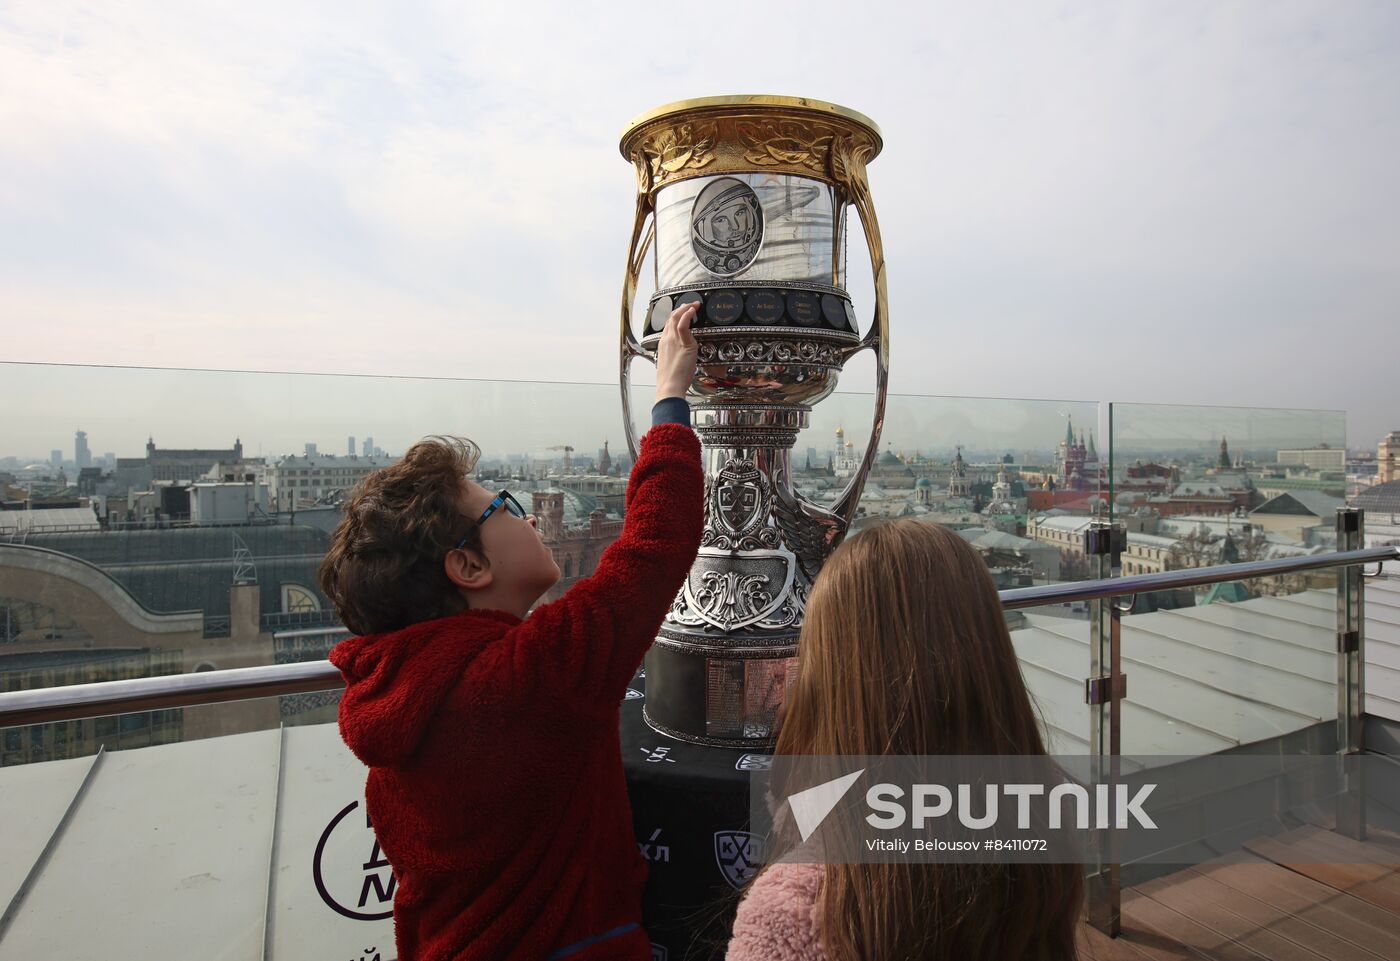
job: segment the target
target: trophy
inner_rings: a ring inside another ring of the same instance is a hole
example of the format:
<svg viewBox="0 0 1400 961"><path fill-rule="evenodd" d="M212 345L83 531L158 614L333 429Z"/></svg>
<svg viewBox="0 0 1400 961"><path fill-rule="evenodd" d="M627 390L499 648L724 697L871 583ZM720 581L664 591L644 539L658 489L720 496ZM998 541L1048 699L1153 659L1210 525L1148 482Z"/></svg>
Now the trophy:
<svg viewBox="0 0 1400 961"><path fill-rule="evenodd" d="M775 740L777 713L795 677L798 637L813 580L848 528L878 447L887 392L888 344L884 256L865 168L883 146L877 125L859 113L825 102L780 96L728 96L678 102L646 113L626 126L619 149L637 170L636 207L622 299L620 377L625 429L634 460L637 452L629 395L630 365L639 356L655 362L659 337L674 308L700 301L693 328L699 351L697 370L687 395L705 469L705 526L699 554L646 659L646 722L656 730L687 742L763 750ZM793 488L789 456L813 406L833 392L846 360L866 348L875 353L877 382L871 434L860 466L830 508L807 502ZM847 210L853 206L864 228L875 285L874 317L863 336L847 290ZM655 282L640 338L634 334L632 317L640 271L654 246Z"/></svg>

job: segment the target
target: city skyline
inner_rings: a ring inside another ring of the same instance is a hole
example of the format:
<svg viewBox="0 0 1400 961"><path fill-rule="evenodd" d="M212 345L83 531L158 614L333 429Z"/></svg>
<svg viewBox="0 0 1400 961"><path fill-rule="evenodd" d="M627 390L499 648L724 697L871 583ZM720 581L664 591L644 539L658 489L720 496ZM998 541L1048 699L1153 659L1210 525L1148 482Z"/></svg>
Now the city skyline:
<svg viewBox="0 0 1400 961"><path fill-rule="evenodd" d="M16 364L1 364L6 381L18 396L45 396L43 408L0 429L0 457L35 455L52 450L54 437L64 437L64 460L70 459L74 429L83 429L97 449L121 457L142 456L148 436L161 448L226 447L239 437L248 457L298 455L312 442L325 454L342 455L349 430L388 453L401 454L412 441L435 433L458 433L475 439L487 460L518 454L540 454L557 445L572 444L586 457L608 440L615 455L626 453L618 386L323 375L314 376L232 372L145 370ZM1086 401L890 395L880 447L898 453L949 451L958 445L992 454L1054 450L1068 425L1092 435L1104 460L1113 448L1106 428L1106 407ZM1284 448L1346 445L1343 412L1116 404L1115 442L1126 456L1142 452L1211 449L1224 435L1236 451L1264 452ZM829 449L838 426L860 453L868 442L873 396L842 390L816 405L794 450ZM633 385L633 413L640 435L649 419L653 387ZM340 398L357 400L357 409L343 410Z"/></svg>

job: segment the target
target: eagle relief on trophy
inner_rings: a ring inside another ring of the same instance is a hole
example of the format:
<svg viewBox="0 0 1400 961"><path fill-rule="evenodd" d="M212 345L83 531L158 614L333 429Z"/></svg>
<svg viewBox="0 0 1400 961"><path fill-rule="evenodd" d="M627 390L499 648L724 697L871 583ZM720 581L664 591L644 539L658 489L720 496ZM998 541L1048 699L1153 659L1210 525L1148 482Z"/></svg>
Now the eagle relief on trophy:
<svg viewBox="0 0 1400 961"><path fill-rule="evenodd" d="M626 126L620 147L637 172L636 208L622 299L621 382L624 419L633 458L637 451L629 397L630 363L639 356L652 360L666 320L676 307L700 301L694 327L700 360L688 394L706 475L705 525L699 554L646 659L647 723L660 732L689 742L752 749L772 746L778 713L795 676L797 644L808 596L819 569L849 528L879 442L887 390L888 344L884 258L865 168L883 146L877 126L861 114L826 102L779 96L726 96L680 102L650 111ZM860 468L829 508L805 501L793 488L789 457L814 405L832 393L847 359L866 348L876 357L876 389L870 439ZM874 316L863 334L847 290L847 212L853 207L865 230L875 290ZM633 307L641 270L654 247L655 283L640 337L633 330Z"/></svg>

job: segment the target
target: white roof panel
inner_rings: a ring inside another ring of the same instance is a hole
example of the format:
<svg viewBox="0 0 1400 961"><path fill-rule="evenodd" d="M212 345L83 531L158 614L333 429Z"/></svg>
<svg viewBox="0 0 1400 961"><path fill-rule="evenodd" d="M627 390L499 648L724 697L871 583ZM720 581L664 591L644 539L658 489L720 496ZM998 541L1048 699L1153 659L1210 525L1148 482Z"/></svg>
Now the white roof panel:
<svg viewBox="0 0 1400 961"><path fill-rule="evenodd" d="M115 957L167 959L198 956L255 961L262 957L268 864L277 791L278 730L105 754L74 813L4 935L4 954L16 958L62 958L66 961L107 961Z"/></svg>
<svg viewBox="0 0 1400 961"><path fill-rule="evenodd" d="M0 511L0 534L32 531L61 530L100 530L101 526L92 508L50 508L36 510Z"/></svg>
<svg viewBox="0 0 1400 961"><path fill-rule="evenodd" d="M56 830L96 759L89 757L4 768L3 788L0 792L0 824L4 824L3 845L0 849L0 916L4 913Z"/></svg>

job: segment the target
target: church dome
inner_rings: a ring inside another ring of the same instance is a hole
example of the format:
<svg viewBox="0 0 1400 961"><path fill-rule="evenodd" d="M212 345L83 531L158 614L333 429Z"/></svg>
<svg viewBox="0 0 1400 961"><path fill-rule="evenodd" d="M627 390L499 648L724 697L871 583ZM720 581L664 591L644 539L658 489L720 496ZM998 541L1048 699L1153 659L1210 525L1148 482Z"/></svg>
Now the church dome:
<svg viewBox="0 0 1400 961"><path fill-rule="evenodd" d="M932 486L931 480L925 476L917 480L915 486L918 488L926 488Z"/></svg>

